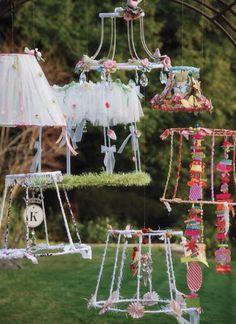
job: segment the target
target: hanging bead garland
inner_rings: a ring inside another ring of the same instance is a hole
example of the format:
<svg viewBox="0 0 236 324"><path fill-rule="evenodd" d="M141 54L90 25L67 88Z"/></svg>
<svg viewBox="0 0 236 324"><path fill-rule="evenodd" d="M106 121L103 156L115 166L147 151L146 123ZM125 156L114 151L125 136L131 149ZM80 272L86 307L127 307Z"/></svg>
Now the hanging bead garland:
<svg viewBox="0 0 236 324"><path fill-rule="evenodd" d="M222 204L217 205L216 215L217 217L216 225L217 231L216 238L218 242L218 248L215 253L216 269L217 273L227 273L231 272L231 264L230 266L231 258L231 252L229 248L228 241L229 222L230 210L233 215L234 211L232 205L227 204L232 202L231 195L229 192L230 174L233 170L233 161L229 158L229 154L234 145L225 138L222 146L224 153L224 159L219 162L216 167L217 170L220 174L221 183L220 188L220 193L216 194L216 199L218 202L222 202Z"/></svg>
<svg viewBox="0 0 236 324"><path fill-rule="evenodd" d="M186 296L186 302L188 307L200 307L200 300L197 293L200 289L202 285L202 271L200 263L202 263L208 266L206 259L205 250L205 246L203 242L203 219L202 217L203 213L202 206L195 206L190 209L188 217L185 221L186 227L184 234L186 238L185 251L185 256L181 258L181 262L188 264L187 279L188 286L190 290L190 294Z"/></svg>
<svg viewBox="0 0 236 324"><path fill-rule="evenodd" d="M188 182L188 186L190 187L189 198L191 201L195 201L202 200L202 188L206 187L207 183L206 179L202 178L205 172L205 163L202 161L205 157L205 152L204 154L205 147L202 146L202 142L204 139L204 135L198 128L193 136L192 156L192 160L190 164L190 171L191 181Z"/></svg>

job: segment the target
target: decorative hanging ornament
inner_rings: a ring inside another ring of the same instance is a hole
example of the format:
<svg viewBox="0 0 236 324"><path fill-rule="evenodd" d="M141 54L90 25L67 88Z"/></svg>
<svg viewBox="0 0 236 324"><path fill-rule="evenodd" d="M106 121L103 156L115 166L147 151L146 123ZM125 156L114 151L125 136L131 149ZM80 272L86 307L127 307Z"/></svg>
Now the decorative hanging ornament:
<svg viewBox="0 0 236 324"><path fill-rule="evenodd" d="M217 217L216 226L217 229L216 238L218 242L218 248L215 252L216 272L221 273L227 273L231 272L231 264L230 266L231 258L231 252L228 243L228 233L230 225L230 214L234 217L234 210L232 204L233 201L230 194L229 189L230 178L234 168L234 164L232 160L229 155L234 146L226 137L221 147L222 147L224 154L224 158L216 164L216 169L220 174L220 193L216 194L216 199L218 203L223 203L217 205L216 216Z"/></svg>
<svg viewBox="0 0 236 324"><path fill-rule="evenodd" d="M192 151L192 160L190 164L190 173L191 179L188 183L189 188L190 186L189 199L191 201L195 201L202 200L203 195L202 192L203 188L205 188L207 184L206 179L202 178L204 177L205 169L205 163L202 161L205 156L204 152L205 148L202 146L202 142L204 139L204 135L199 127L197 126L193 135L193 146L191 147Z"/></svg>
<svg viewBox="0 0 236 324"><path fill-rule="evenodd" d="M124 19L128 21L132 20L136 20L140 18L143 13L143 11L138 5L143 1L141 0L127 0L127 1L123 14Z"/></svg>
<svg viewBox="0 0 236 324"><path fill-rule="evenodd" d="M70 222L67 218L58 185L62 182L63 177L60 171L56 172L36 173L8 175L5 180L5 186L1 209L0 220L0 227L5 227L4 242L4 247L0 251L0 259L7 260L27 258L37 265L37 257L46 256L54 256L79 253L84 259L92 259L91 247L82 243L77 225L66 190L63 187L63 194L65 201L67 210L70 217ZM52 244L49 240L47 221L44 204L44 197L43 192L47 187L51 187L55 188L59 205L61 209L62 218L64 222L65 231L67 235L68 243L57 243ZM25 199L26 207L24 214L25 232L25 248L9 248L9 240L11 234L9 230L12 219L12 213L11 213L13 197L13 191L16 186L22 187L25 191L26 195ZM45 238L41 239L41 243L37 244L36 241L36 228L40 226L43 222ZM5 205L8 191L10 191L6 218L4 214ZM39 192L39 196L35 198L35 191ZM32 190L32 195L30 199L30 193ZM75 240L72 239L73 236Z"/></svg>
<svg viewBox="0 0 236 324"><path fill-rule="evenodd" d="M24 212L24 215L23 215L25 223L27 223L28 227L31 228L35 228L41 225L43 221L43 211L41 207L37 205L33 204L27 207Z"/></svg>
<svg viewBox="0 0 236 324"><path fill-rule="evenodd" d="M8 127L21 126L41 126L66 127L66 122L63 113L51 88L38 62L41 57L37 50L29 51L28 54L0 54L0 71L1 69L0 80L1 93L0 100L0 125ZM7 106L11 108L6 110Z"/></svg>
<svg viewBox="0 0 236 324"><path fill-rule="evenodd" d="M100 309L99 314L104 314L108 312L121 313L125 313L135 319L139 319L150 314L154 315L165 314L173 316L181 323L199 323L199 307L192 306L188 308L182 294L177 291L172 256L171 238L175 236L182 237L183 233L174 231L154 231L149 228L145 228L141 230L133 230L129 227L124 230L116 230L110 229L108 232L106 243L95 291L88 303L88 308L94 307ZM153 275L154 271L162 268L162 261L168 278L169 285L167 289L169 292L163 299L157 292L158 286ZM152 244L154 240L158 242L160 241L164 243L165 257L163 258L155 253L156 244ZM110 260L113 251L114 255L114 263L112 267L107 267L107 256ZM201 286L201 277L196 283L194 280L194 290ZM133 276L131 278L126 268L130 267ZM190 272L197 272L200 277L198 268L193 268ZM188 314L190 315L190 322L183 316ZM131 240L131 244L136 244L133 248L129 247L129 240ZM131 264L128 256L132 250L131 260ZM114 243L111 242L115 240L116 247L114 252ZM106 280L111 277L110 283ZM157 269L153 267L158 264ZM155 263L151 261L155 259Z"/></svg>
<svg viewBox="0 0 236 324"><path fill-rule="evenodd" d="M156 110L161 110L173 112L191 112L212 111L213 107L211 101L202 95L201 86L199 79L199 69L191 67L183 66L177 67L170 67L168 73L168 77L165 88L161 94L153 97L151 101L152 108ZM163 74L164 73L162 70L161 77L161 81L163 84L166 80Z"/></svg>
<svg viewBox="0 0 236 324"><path fill-rule="evenodd" d="M206 128L196 125L195 127L185 128L173 128L165 130L160 137L164 140L170 137L170 152L169 167L165 186L162 198L160 200L164 203L173 203L198 204L202 205L206 204L217 205L223 204L227 201L229 210L233 215L233 206L236 205L228 191L232 186L230 184L230 174L235 172L235 159L224 157L221 162L215 163L215 155L216 157L220 149L216 145L216 141L220 141L227 136L228 140L224 142L223 146L227 150L234 150L234 146L230 141L236 137L236 131L223 129L212 129ZM190 148L191 152L190 171L190 179L188 180L185 178L183 170L183 156L190 153L184 148ZM215 195L215 169L221 174L222 181L219 194ZM190 190L179 190L180 185L186 186L186 183ZM170 181L173 174L175 178L175 182ZM206 165L209 166L210 172L206 172ZM175 160L177 162L176 173L175 172ZM210 192L210 197L207 196L207 192ZM211 147L211 149L206 148Z"/></svg>

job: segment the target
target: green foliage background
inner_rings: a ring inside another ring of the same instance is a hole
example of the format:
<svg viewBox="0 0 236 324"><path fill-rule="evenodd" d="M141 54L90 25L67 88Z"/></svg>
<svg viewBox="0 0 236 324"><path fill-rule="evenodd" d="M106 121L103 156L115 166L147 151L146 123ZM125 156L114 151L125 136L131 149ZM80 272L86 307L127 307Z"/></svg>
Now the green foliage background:
<svg viewBox="0 0 236 324"><path fill-rule="evenodd" d="M202 90L205 95L212 99L215 109L211 115L207 113L196 116L192 114L171 114L151 111L149 101L156 92L161 90L158 71L151 72L149 85L145 92L145 99L143 103L145 116L140 126L142 132L141 145L143 169L151 174L153 180L152 185L145 189L93 189L73 191L71 197L75 210L83 224L98 218L114 217L114 221L125 223L127 219L131 219L139 226L167 227L180 225L187 208L174 205L172 214L168 216L167 212L159 202L159 198L162 194L168 169L169 149L169 141L162 142L159 138L160 134L167 128L181 126L194 126L197 122L205 127L228 128L235 129L236 96L235 91L236 77L235 49L225 36L211 24L199 15L169 1L162 0L144 1L142 5L146 13L145 24L146 39L149 47L153 52L157 46L172 58L173 65L191 65L201 67ZM51 83L62 84L77 78L73 73L76 62L84 54L92 55L95 51L100 40L99 12L113 11L114 7L123 6L123 1L99 0L74 1L72 0L28 1L15 15L14 26L14 46L21 49L26 45L32 48L37 47L43 52L47 59L44 67L49 71L47 75ZM94 171L100 171L103 158L99 152L102 136L101 131L90 127L80 147L80 157L73 160L73 168L75 173ZM120 21L119 25L117 55L117 60L126 59L128 51L124 26ZM10 17L6 17L0 26L0 36L2 42L9 42L11 31ZM121 170L129 171L132 166L131 153L128 148L123 157L118 160ZM214 208L206 212L206 228L209 234L214 226ZM132 75L121 73L116 76L127 82ZM118 131L121 143L125 135L122 126ZM105 49L109 48L109 31L106 31ZM188 162L187 157L183 163L187 168L183 173L188 177ZM141 45L137 41L137 47L141 50ZM95 80L97 76L92 74L91 78ZM233 238L235 224L233 224L232 231ZM138 30L135 30L136 35L138 40ZM171 181L175 182L175 175Z"/></svg>

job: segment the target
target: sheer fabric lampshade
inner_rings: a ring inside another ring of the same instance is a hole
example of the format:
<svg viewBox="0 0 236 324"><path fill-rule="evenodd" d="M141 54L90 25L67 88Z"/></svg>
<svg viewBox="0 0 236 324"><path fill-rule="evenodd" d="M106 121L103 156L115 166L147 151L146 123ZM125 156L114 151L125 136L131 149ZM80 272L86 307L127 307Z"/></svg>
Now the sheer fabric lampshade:
<svg viewBox="0 0 236 324"><path fill-rule="evenodd" d="M51 88L37 60L34 55L24 54L0 54L0 125L8 127L15 126L37 126L41 127L46 126L50 126L59 127L66 126L66 122L63 113Z"/></svg>

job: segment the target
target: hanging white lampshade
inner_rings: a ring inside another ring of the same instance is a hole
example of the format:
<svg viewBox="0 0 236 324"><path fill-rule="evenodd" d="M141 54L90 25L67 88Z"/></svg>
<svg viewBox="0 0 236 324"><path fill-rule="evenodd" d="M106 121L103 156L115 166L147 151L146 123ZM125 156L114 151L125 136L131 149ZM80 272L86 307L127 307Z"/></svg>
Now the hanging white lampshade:
<svg viewBox="0 0 236 324"><path fill-rule="evenodd" d="M66 122L62 111L41 68L34 55L28 54L0 54L0 108L0 125L3 126L57 126L59 127L66 126Z"/></svg>

